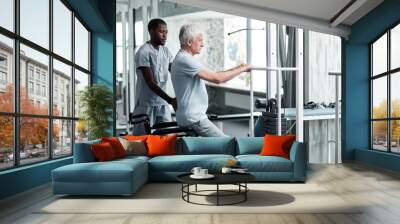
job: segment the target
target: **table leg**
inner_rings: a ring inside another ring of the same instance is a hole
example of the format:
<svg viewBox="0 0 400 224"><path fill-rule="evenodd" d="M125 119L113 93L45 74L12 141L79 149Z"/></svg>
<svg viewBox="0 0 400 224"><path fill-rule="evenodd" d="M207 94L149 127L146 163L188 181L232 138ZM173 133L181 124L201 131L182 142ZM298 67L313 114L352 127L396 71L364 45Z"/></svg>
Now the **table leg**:
<svg viewBox="0 0 400 224"><path fill-rule="evenodd" d="M247 201L247 194L248 190L247 187L247 183L245 183L245 201Z"/></svg>
<svg viewBox="0 0 400 224"><path fill-rule="evenodd" d="M217 206L219 206L219 184L217 184Z"/></svg>
<svg viewBox="0 0 400 224"><path fill-rule="evenodd" d="M332 163L331 162L331 153L330 146L329 131L329 121L330 120L326 119L326 123L327 127L326 132L327 144L328 160L328 164Z"/></svg>
<svg viewBox="0 0 400 224"><path fill-rule="evenodd" d="M195 184L195 192L197 192L198 191L197 184Z"/></svg>
<svg viewBox="0 0 400 224"><path fill-rule="evenodd" d="M184 199L184 185L182 182L181 189L182 199Z"/></svg>
<svg viewBox="0 0 400 224"><path fill-rule="evenodd" d="M190 202L189 198L190 192L190 184L188 184L187 187L187 201Z"/></svg>

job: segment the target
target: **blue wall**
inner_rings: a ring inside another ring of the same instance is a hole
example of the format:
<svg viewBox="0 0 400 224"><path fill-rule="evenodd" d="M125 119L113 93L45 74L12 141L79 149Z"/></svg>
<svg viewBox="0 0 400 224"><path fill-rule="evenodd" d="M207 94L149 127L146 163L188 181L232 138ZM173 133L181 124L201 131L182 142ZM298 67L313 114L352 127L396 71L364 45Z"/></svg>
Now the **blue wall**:
<svg viewBox="0 0 400 224"><path fill-rule="evenodd" d="M115 93L115 80L114 76L115 72L115 17L116 9L115 0L67 0L71 7L75 10L88 26L92 32L92 39L91 37L92 49L91 53L92 61L91 67L92 73L92 83L104 83ZM51 180L51 171L56 168L62 166L72 163L72 157L26 166L10 170L0 172L0 199L22 192L47 183ZM114 111L114 125L109 129L115 130L115 108Z"/></svg>
<svg viewBox="0 0 400 224"><path fill-rule="evenodd" d="M370 165L376 166L395 171L400 172L400 155L398 155L391 153L377 151L373 151L364 149L356 149L355 152L355 159L356 161L360 161L366 163Z"/></svg>
<svg viewBox="0 0 400 224"><path fill-rule="evenodd" d="M115 62L115 56L114 52L115 48L114 41L115 35L112 33L92 33L92 76L92 83L100 83L108 86L114 95L113 120L113 125L110 129L110 134L115 135L116 127L115 120L116 122L115 87L115 73L114 68Z"/></svg>
<svg viewBox="0 0 400 224"><path fill-rule="evenodd" d="M22 192L38 186L42 185L51 181L51 171L56 168L62 166L72 163L72 157L57 160L49 161L43 163L26 166L15 169L4 171L0 173L0 180L1 186L0 195L0 199Z"/></svg>
<svg viewBox="0 0 400 224"><path fill-rule="evenodd" d="M108 7L104 7L102 6L110 4L111 6L110 10L116 7L111 5L114 3L115 4L115 0L66 0L71 6L79 15L83 19L85 23L92 31L99 32L108 32L113 29L111 29L112 24L107 21L113 18L105 16L103 10Z"/></svg>
<svg viewBox="0 0 400 224"><path fill-rule="evenodd" d="M369 92L369 43L371 42L393 25L400 21L400 0L385 0L385 1L361 19L351 27L351 35L348 41L343 41L343 47L344 53L342 70L343 77L342 81L344 101L343 102L343 127L342 131L343 153L343 160L358 160L375 165L379 165L389 169L394 169L393 164L384 162L388 156L377 155L377 152L369 150L370 135L369 108L370 103ZM355 153L355 149L364 151ZM375 160L384 160L376 164Z"/></svg>
<svg viewBox="0 0 400 224"><path fill-rule="evenodd" d="M68 2L84 21L86 25L90 28L92 34L91 39L91 47L92 45L91 56L92 62L91 67L92 75L91 80L93 84L100 83L108 86L115 96L115 67L116 63L115 52L116 39L115 41L116 25L116 0L67 0ZM116 116L115 101L114 99L113 118L113 124L109 131L115 136Z"/></svg>

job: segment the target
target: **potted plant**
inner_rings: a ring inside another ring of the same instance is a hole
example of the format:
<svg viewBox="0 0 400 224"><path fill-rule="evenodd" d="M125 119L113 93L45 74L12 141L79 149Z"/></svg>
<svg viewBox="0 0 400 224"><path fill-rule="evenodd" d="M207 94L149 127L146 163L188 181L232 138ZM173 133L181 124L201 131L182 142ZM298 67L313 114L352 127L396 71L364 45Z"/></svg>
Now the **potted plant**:
<svg viewBox="0 0 400 224"><path fill-rule="evenodd" d="M112 125L112 117L113 99L113 95L109 88L104 85L100 84L96 84L86 87L80 94L80 100L79 105L82 110L81 118L83 119L83 122L79 122L87 127L89 141L90 140L96 139L107 136L111 136L108 131Z"/></svg>

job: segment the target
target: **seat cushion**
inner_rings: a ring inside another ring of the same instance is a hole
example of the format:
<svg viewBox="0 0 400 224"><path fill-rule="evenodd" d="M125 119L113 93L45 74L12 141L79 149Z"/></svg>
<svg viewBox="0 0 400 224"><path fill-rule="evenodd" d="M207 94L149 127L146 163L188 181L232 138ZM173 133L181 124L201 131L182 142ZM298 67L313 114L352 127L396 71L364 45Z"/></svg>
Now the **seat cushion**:
<svg viewBox="0 0 400 224"><path fill-rule="evenodd" d="M111 161L114 163L125 164L134 168L136 167L137 161L142 161L140 162L148 164L147 163L150 158L146 156L128 156L123 158Z"/></svg>
<svg viewBox="0 0 400 224"><path fill-rule="evenodd" d="M293 163L289 160L282 157L272 156L249 155L240 155L236 156L237 161L238 159L239 165L243 168L247 168L249 172L293 172Z"/></svg>
<svg viewBox="0 0 400 224"><path fill-rule="evenodd" d="M151 158L147 156L131 155L129 156L127 156L123 158L121 158L117 160L114 161L129 161L127 162L134 160L138 160L146 162Z"/></svg>
<svg viewBox="0 0 400 224"><path fill-rule="evenodd" d="M149 160L149 168L150 172L162 171L163 172L191 172L192 167L202 167L208 169L212 172L218 171L226 164L229 159L235 159L233 156L229 155L215 154L210 155L185 155L163 156L155 157Z"/></svg>
<svg viewBox="0 0 400 224"><path fill-rule="evenodd" d="M56 169L52 171L53 177L53 181L64 182L131 182L132 176L137 173L147 170L147 165L145 160L135 159L123 159L114 161L102 162L80 163L67 165ZM147 173L143 173L143 175L147 176Z"/></svg>

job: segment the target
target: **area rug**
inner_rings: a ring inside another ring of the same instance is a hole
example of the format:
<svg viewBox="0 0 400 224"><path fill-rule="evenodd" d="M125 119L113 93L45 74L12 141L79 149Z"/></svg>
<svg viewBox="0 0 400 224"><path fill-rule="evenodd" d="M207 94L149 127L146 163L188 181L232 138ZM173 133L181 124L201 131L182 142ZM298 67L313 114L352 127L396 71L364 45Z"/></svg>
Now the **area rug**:
<svg viewBox="0 0 400 224"><path fill-rule="evenodd" d="M181 195L181 185L176 183L152 183L144 185L135 195L129 197L76 197L68 196L56 197L55 200L48 203L35 212L37 213L72 214L109 214L142 213L360 213L360 206L345 201L333 193L318 185L314 184L283 184L279 183L267 184L263 183L257 184L248 184L249 189L247 201L236 205L216 206L208 206L192 204L183 201ZM195 202L200 203L212 204L216 202L215 195L206 197L192 196L190 199ZM212 190L216 186L210 185L201 185L198 190ZM224 197L222 203L228 203L240 199L233 197ZM226 190L232 187L225 187Z"/></svg>

